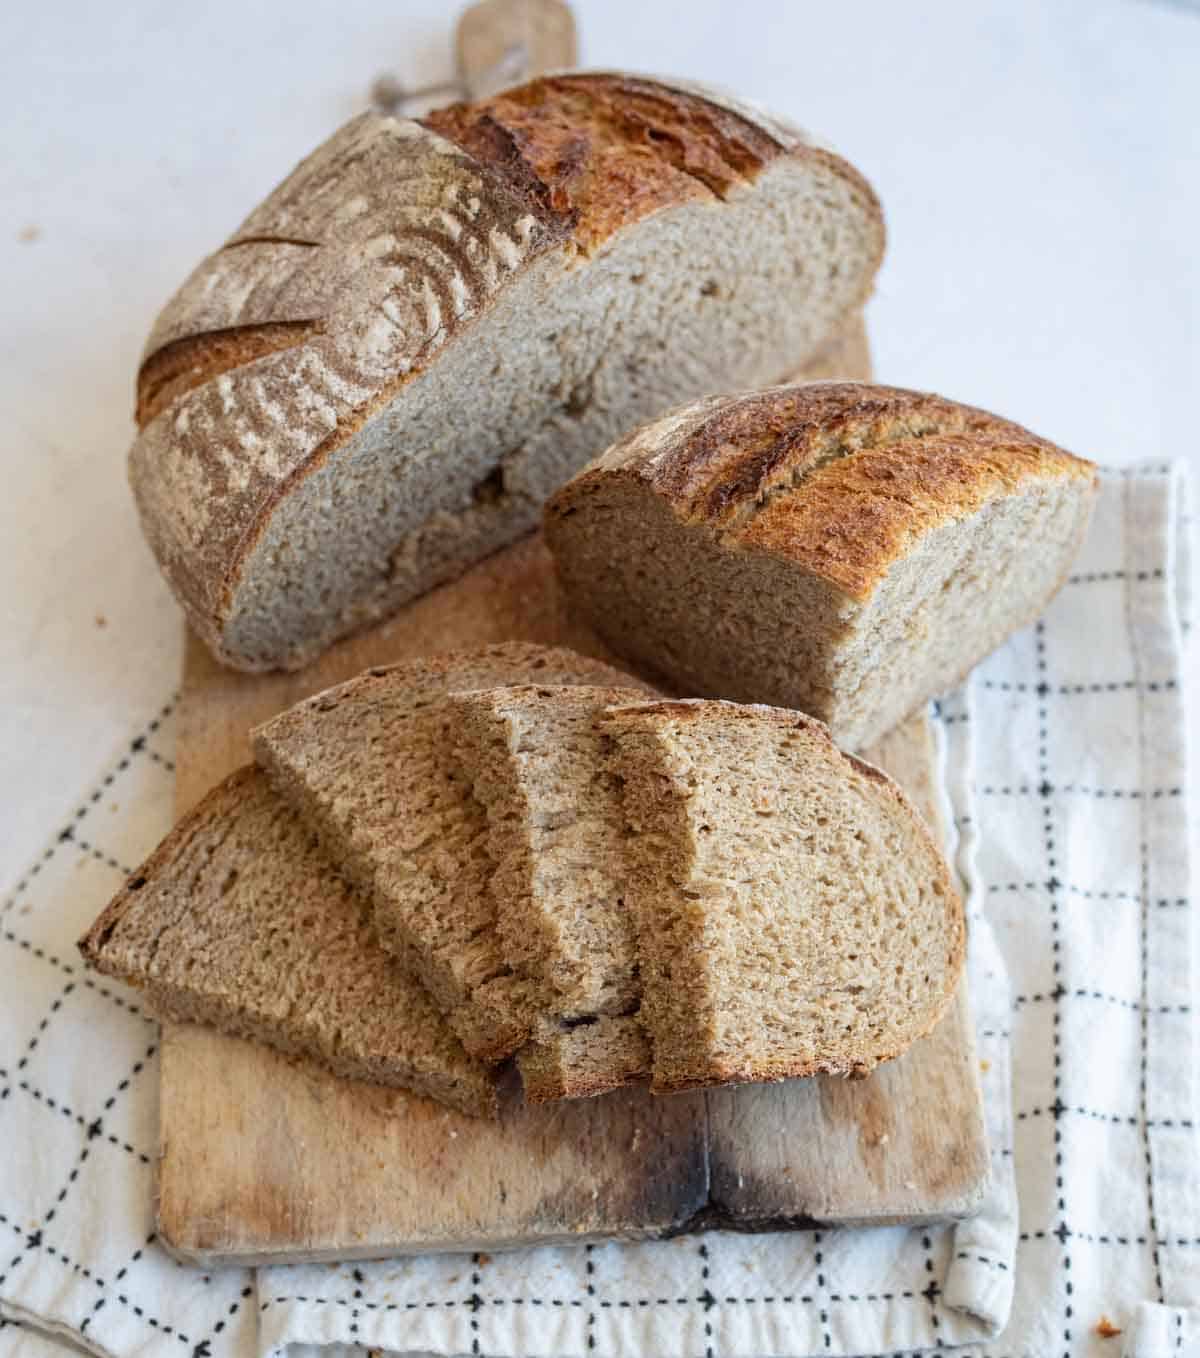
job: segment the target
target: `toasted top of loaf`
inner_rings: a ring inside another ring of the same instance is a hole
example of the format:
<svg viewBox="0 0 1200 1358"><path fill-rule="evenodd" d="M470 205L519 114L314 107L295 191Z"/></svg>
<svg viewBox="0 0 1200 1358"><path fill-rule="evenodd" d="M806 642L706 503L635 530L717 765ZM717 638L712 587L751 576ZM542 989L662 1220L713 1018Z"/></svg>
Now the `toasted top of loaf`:
<svg viewBox="0 0 1200 1358"><path fill-rule="evenodd" d="M594 72L540 78L472 104L460 103L430 112L421 121L506 178L536 212L557 223L581 252L590 253L616 231L663 207L701 196L723 197L756 176L769 161L805 143L804 134L716 96L714 91L616 73Z"/></svg>
<svg viewBox="0 0 1200 1358"><path fill-rule="evenodd" d="M143 988L153 1007L166 1018L204 1023L316 1059L342 1075L407 1086L471 1113L495 1114L495 1092L484 1067L467 1056L426 993L375 941L367 911L318 850L313 835L252 766L226 778L185 817L130 879L80 942L83 955L93 967Z"/></svg>
<svg viewBox="0 0 1200 1358"><path fill-rule="evenodd" d="M1094 466L1007 420L935 395L868 383L833 381L781 386L762 391L701 399L631 432L567 484L548 503L545 516L552 527L587 502L588 493L614 478L630 478L667 504L681 522L712 531L727 547L786 555L854 599L865 600L911 543L938 525L967 517L991 500L1043 479L1073 480L1090 487L1096 479Z"/></svg>
<svg viewBox="0 0 1200 1358"><path fill-rule="evenodd" d="M416 121L368 113L354 119L298 166L218 251L201 263L161 314L146 344L138 385L139 437L130 458L145 530L169 581L210 643L217 647L243 565L260 541L273 510L301 477L319 468L495 305L512 281L551 254L568 264L594 252L652 214L702 198L727 200L751 188L759 176L780 160L811 159L839 177L874 228L876 266L883 249L882 215L872 190L849 165L777 121L702 88L608 73L574 74L537 80L474 105L457 105ZM848 311L865 301L874 274L873 266L846 286Z"/></svg>

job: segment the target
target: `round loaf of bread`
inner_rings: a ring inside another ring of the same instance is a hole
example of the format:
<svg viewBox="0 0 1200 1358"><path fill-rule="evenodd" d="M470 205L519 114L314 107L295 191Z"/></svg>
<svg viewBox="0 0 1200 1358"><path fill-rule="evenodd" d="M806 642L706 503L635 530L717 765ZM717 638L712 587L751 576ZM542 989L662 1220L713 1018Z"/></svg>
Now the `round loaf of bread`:
<svg viewBox="0 0 1200 1358"><path fill-rule="evenodd" d="M773 117L698 87L605 72L542 78L477 103L438 110L419 122L366 113L347 125L299 166L218 251L200 265L159 317L147 344L138 384L139 435L131 452L131 479L147 538L194 627L223 662L248 670L299 667L337 638L376 620L536 526L545 496L633 424L714 388L774 381L812 362L856 326L884 249L877 198L852 166Z"/></svg>

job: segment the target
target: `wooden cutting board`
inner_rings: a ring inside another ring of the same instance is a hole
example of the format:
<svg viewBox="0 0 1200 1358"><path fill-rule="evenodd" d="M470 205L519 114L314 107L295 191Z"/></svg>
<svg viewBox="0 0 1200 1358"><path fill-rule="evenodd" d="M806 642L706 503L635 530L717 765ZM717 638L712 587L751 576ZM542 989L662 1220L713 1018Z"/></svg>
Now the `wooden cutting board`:
<svg viewBox="0 0 1200 1358"><path fill-rule="evenodd" d="M964 990L934 1034L864 1081L822 1079L658 1098L630 1089L596 1099L525 1109L514 1086L506 1087L499 1124L467 1118L414 1096L336 1080L312 1066L193 1026L166 1025L162 1046L159 1235L181 1258L202 1263L288 1262L668 1234L706 1226L762 1231L816 1223L919 1222L968 1216L980 1202L989 1169L974 1044ZM194 637L188 640L180 715L176 806L181 813L249 755L248 730L283 707L366 667L446 649L509 639L568 645L604 657L600 643L567 617L544 546L535 537L496 556L369 633L342 644L301 674L253 677L218 668ZM928 728L922 718L901 728L868 754L901 781L936 826L935 776Z"/></svg>

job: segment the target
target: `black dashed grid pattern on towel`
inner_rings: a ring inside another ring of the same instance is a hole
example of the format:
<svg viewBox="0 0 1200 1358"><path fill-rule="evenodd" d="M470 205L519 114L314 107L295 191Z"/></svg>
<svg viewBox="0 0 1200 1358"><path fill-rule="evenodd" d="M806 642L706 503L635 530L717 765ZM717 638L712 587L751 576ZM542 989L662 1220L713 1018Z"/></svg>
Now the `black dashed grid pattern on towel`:
<svg viewBox="0 0 1200 1358"><path fill-rule="evenodd" d="M1112 1354L1096 1329L1102 1315L1129 1331L1143 1302L1178 1353L1200 1344L1195 1313L1181 1308L1200 1299L1200 1218L1195 1187L1180 1189L1198 1159L1195 1113L1182 1063L1193 1037L1191 901L1181 829L1187 800L1178 745L1182 696L1165 527L1177 487L1165 467L1106 477L1093 537L1045 620L1016 637L938 706L961 870L971 885L972 962L983 1085L990 1090L997 1193L978 1222L917 1230L811 1230L765 1237L712 1235L661 1242L204 1274L171 1261L153 1234L155 1031L130 991L82 972L71 943L129 869L165 830L172 769L170 704L135 734L113 768L56 829L42 857L0 904L0 1133L38 1144L36 1170L17 1181L0 1167L0 1307L58 1325L112 1352L246 1358L305 1341L460 1354L630 1355L668 1353L708 1358L952 1349L983 1356ZM1001 1189L1015 1168L1022 1198L1019 1229ZM1016 1076L1011 1108L1004 1097L1010 1052Z"/></svg>
<svg viewBox="0 0 1200 1358"><path fill-rule="evenodd" d="M225 1353L253 1352L252 1278L236 1272L209 1277L180 1266L160 1249L153 1225L157 1132L158 1030L129 988L86 972L73 943L134 865L168 828L173 797L173 762L160 751L173 745L173 698L134 732L111 766L68 812L33 865L0 901L0 1170L0 1311L22 1318L21 1343L36 1323L72 1332L79 1342L113 1352L169 1353L181 1358L217 1358L223 1336ZM6 1354L6 1334L0 1331L0 1354Z"/></svg>

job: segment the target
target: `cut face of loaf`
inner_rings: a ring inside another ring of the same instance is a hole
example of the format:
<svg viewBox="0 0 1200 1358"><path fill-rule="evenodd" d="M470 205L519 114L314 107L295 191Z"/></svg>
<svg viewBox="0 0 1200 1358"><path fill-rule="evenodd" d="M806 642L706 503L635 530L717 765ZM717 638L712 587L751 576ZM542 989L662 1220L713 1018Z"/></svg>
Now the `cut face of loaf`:
<svg viewBox="0 0 1200 1358"><path fill-rule="evenodd" d="M300 666L338 637L370 623L534 527L546 495L633 424L714 388L763 384L809 363L854 321L871 289L884 244L881 211L872 190L848 164L779 122L708 90L606 72L544 78L476 104L438 110L421 123L366 113L312 154L187 281L159 319L145 349L131 477L146 535L194 627L225 663L250 670Z"/></svg>
<svg viewBox="0 0 1200 1358"><path fill-rule="evenodd" d="M570 603L617 653L681 691L800 709L825 720L839 744L862 749L965 674L971 666L1040 613L1064 580L1084 537L1095 492L1095 467L1005 420L935 396L863 383L817 382L698 401L631 433L557 493L546 506L546 537Z"/></svg>
<svg viewBox="0 0 1200 1358"><path fill-rule="evenodd" d="M142 989L150 1006L164 1019L210 1025L228 1034L261 1041L292 1055L312 1058L340 1076L411 1089L471 1115L496 1116L496 1095L488 1070L467 1055L424 990L375 941L367 906L344 885L299 819L271 789L263 773L250 766L228 778L180 823L131 879L79 944L90 966Z"/></svg>
<svg viewBox="0 0 1200 1358"><path fill-rule="evenodd" d="M521 1046L536 1028L544 1008L540 987L510 967L501 944L490 886L487 817L453 751L460 718L445 700L451 692L533 682L554 685L640 686L609 666L565 650L511 643L375 670L296 705L254 732L255 755L281 793L318 833L331 859L373 900L379 940L414 969L470 1053L488 1061L500 1061Z"/></svg>
<svg viewBox="0 0 1200 1358"><path fill-rule="evenodd" d="M627 1013L638 1006L636 935L625 902L624 819L597 719L609 705L640 701L645 695L631 688L551 687L537 685L468 693L451 700L459 736L456 755L487 815L489 853L495 868L490 883L501 947L510 967L542 988L554 1013L565 1018Z"/></svg>
<svg viewBox="0 0 1200 1358"><path fill-rule="evenodd" d="M612 766L621 779L630 829L631 896L639 927L644 1021L653 1045L653 1087L658 1093L732 1082L775 1080L819 1073L860 1074L897 1055L933 1028L954 994L965 950L963 911L926 827L899 789L879 770L838 750L821 724L792 712L720 702L662 702L612 711L605 724L616 743Z"/></svg>

